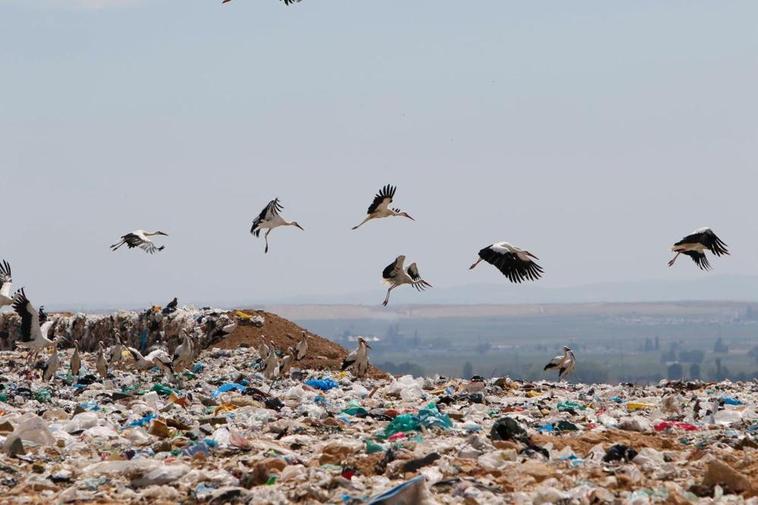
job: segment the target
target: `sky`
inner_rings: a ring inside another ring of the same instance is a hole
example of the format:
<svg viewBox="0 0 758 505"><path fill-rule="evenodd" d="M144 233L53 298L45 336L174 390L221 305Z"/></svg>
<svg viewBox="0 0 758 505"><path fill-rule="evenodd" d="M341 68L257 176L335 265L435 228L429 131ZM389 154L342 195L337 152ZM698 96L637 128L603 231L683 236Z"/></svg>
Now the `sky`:
<svg viewBox="0 0 758 505"><path fill-rule="evenodd" d="M350 293L371 291L382 300L381 269L403 253L436 288L505 281L487 264L468 271L480 247L503 239L535 252L545 271L540 287L662 279L692 280L711 275L758 275L757 173L758 135L758 3L751 1L538 2L426 0L415 1L309 0L287 7L275 0L182 0L0 0L0 199L6 211L0 221L0 257L12 262L15 286L25 286L31 300L51 306L162 304L174 296L191 303L256 304L296 296L350 300ZM669 270L670 244L700 226L711 226L732 249L732 256L713 261L714 272L702 273L686 257ZM297 220L306 231L291 228L272 231L270 253L248 232L252 220L274 196L283 200L285 217ZM418 220L384 219L350 231L364 216L375 192L387 183L398 185L395 204ZM166 249L159 255L107 248L123 234L137 228L167 231ZM423 295L407 288L406 300L423 302Z"/></svg>

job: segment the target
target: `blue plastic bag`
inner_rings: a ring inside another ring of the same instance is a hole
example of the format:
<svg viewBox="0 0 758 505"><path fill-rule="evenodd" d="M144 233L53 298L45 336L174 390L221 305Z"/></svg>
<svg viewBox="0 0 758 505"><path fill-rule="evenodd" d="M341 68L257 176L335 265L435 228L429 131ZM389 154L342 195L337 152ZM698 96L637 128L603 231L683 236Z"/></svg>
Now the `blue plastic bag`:
<svg viewBox="0 0 758 505"><path fill-rule="evenodd" d="M338 387L338 383L332 379L327 377L322 379L308 379L305 384L313 388L325 391Z"/></svg>
<svg viewBox="0 0 758 505"><path fill-rule="evenodd" d="M219 397L223 393L235 390L245 393L246 388L243 384L235 383L229 382L231 383L226 383L218 387L218 389L211 394L214 399Z"/></svg>

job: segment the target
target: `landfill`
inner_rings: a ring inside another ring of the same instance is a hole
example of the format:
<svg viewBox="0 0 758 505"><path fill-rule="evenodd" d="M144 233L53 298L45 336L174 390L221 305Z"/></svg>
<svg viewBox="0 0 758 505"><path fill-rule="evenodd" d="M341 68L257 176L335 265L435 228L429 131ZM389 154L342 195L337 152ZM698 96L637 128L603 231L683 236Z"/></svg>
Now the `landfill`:
<svg viewBox="0 0 758 505"><path fill-rule="evenodd" d="M95 372L95 353L84 352L82 370L77 378L67 368L72 349L59 350L62 366L49 383L25 364L25 353L3 350L0 365L0 503L247 503L254 504L323 503L401 505L422 504L680 504L697 503L758 504L758 383L663 382L652 385L595 385L547 382L523 382L506 378L476 379L374 375L359 379L336 367L320 369L293 365L289 376L267 381L261 372L262 360L254 344L224 348L224 337L239 325L267 326L266 316L207 310L182 310L155 320L156 312L61 316L52 335L65 340L80 339L83 349L94 350L100 340L112 343L114 330L130 345L178 345L181 328L197 332L205 347L188 369L171 377L161 369L137 370L124 360L101 379ZM0 330L8 349L13 347L13 320L4 316ZM319 363L320 357L316 350L307 363Z"/></svg>

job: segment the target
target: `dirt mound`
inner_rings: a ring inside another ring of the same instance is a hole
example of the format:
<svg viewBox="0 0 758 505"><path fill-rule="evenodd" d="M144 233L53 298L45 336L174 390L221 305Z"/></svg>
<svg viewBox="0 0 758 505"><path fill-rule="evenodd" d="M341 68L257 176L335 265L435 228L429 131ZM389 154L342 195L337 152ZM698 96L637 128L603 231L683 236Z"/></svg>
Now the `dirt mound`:
<svg viewBox="0 0 758 505"><path fill-rule="evenodd" d="M244 314L242 317L238 317L239 324L235 331L213 346L227 349L243 346L258 348L264 341L273 341L277 348L282 351L286 351L288 347L294 347L301 340L303 330L308 334L308 351L306 357L296 365L300 368L331 371L340 370L342 362L348 352L345 348L327 339L310 332L294 323L275 314L260 310L245 310L237 310L238 315ZM376 378L386 378L388 374L370 365L369 376ZM265 322L262 327L257 327L251 320L244 315L255 316L262 316Z"/></svg>

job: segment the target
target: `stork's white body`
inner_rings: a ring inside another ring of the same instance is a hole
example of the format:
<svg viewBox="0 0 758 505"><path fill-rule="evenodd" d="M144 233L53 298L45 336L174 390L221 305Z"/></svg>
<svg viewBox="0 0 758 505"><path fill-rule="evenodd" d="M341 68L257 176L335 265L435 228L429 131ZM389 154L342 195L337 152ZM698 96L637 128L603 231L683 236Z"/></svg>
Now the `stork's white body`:
<svg viewBox="0 0 758 505"><path fill-rule="evenodd" d="M283 226L293 226L303 230L303 228L295 221L287 221L279 214L284 208L276 197L274 200L270 201L253 222L249 233L259 238L261 230L266 230L264 235L265 247L265 254L269 249L268 236L273 229Z"/></svg>
<svg viewBox="0 0 758 505"><path fill-rule="evenodd" d="M144 356L136 349L132 347L127 347L127 349L134 359L135 361L135 367L140 370L145 370L156 367L171 369L172 359L164 349L156 349Z"/></svg>
<svg viewBox="0 0 758 505"><path fill-rule="evenodd" d="M188 368L191 364L193 357L193 344L188 334L185 333L182 342L174 351L172 362L172 370L175 372Z"/></svg>
<svg viewBox="0 0 758 505"><path fill-rule="evenodd" d="M265 378L269 380L273 379L277 377L279 373L279 362L273 347L271 347L270 351L264 363L263 374Z"/></svg>
<svg viewBox="0 0 758 505"><path fill-rule="evenodd" d="M104 346L102 340L98 344L98 350L96 362L96 369L101 378L106 379L108 375L108 362L105 357L105 351Z"/></svg>
<svg viewBox="0 0 758 505"><path fill-rule="evenodd" d="M367 215L362 222L352 228L354 230L358 228L370 220L396 216L399 217L405 217L409 219L414 220L408 213L395 208L391 208L390 205L393 201L396 190L396 186L385 185L375 196L367 211Z"/></svg>
<svg viewBox="0 0 758 505"><path fill-rule="evenodd" d="M70 368L72 375L76 377L79 375L81 367L81 358L79 348L79 342L74 340L74 350L71 357L70 362Z"/></svg>
<svg viewBox="0 0 758 505"><path fill-rule="evenodd" d="M0 262L0 309L5 306L11 305L13 301L11 293L12 291L12 278L10 266L7 261Z"/></svg>
<svg viewBox="0 0 758 505"><path fill-rule="evenodd" d="M559 368L559 381L565 377L575 369L576 361L573 351L569 347L564 347L564 354L553 357L543 369L546 370L553 368Z"/></svg>
<svg viewBox="0 0 758 505"><path fill-rule="evenodd" d="M405 256L402 255L397 257L395 261L384 269L383 274L383 279L389 286L383 305L388 304L391 291L400 286L407 284L412 286L421 292L432 285L420 277L416 263L412 263L407 269L404 266Z"/></svg>
<svg viewBox="0 0 758 505"><path fill-rule="evenodd" d="M354 376L359 377L365 376L368 371L369 362L368 359L368 350L370 347L363 338L359 338L359 346L351 352L344 360L342 364L342 371L350 368Z"/></svg>
<svg viewBox="0 0 758 505"><path fill-rule="evenodd" d="M307 336L305 332L303 332L301 341L298 342L294 350L294 360L298 361L302 360L306 356L308 348Z"/></svg>
<svg viewBox="0 0 758 505"><path fill-rule="evenodd" d="M13 305L16 312L21 318L22 322L21 329L21 339L15 342L18 347L26 349L29 353L28 360L32 361L42 349L53 346L54 342L47 337L49 330L53 323L52 321L48 321L40 326L39 313L26 296L23 288L17 291L13 298Z"/></svg>
<svg viewBox="0 0 758 505"><path fill-rule="evenodd" d="M56 346L54 344L52 353L47 362L44 369L43 374L43 380L48 381L53 378L55 374L59 367L60 359L57 350Z"/></svg>
<svg viewBox="0 0 758 505"><path fill-rule="evenodd" d="M152 242L151 237L160 235L167 236L167 234L161 231L155 231L151 232L140 229L138 229L122 236L120 241L110 246L113 252L115 251L125 244L130 248L139 247L147 253L152 254L163 250L165 246L158 247Z"/></svg>

